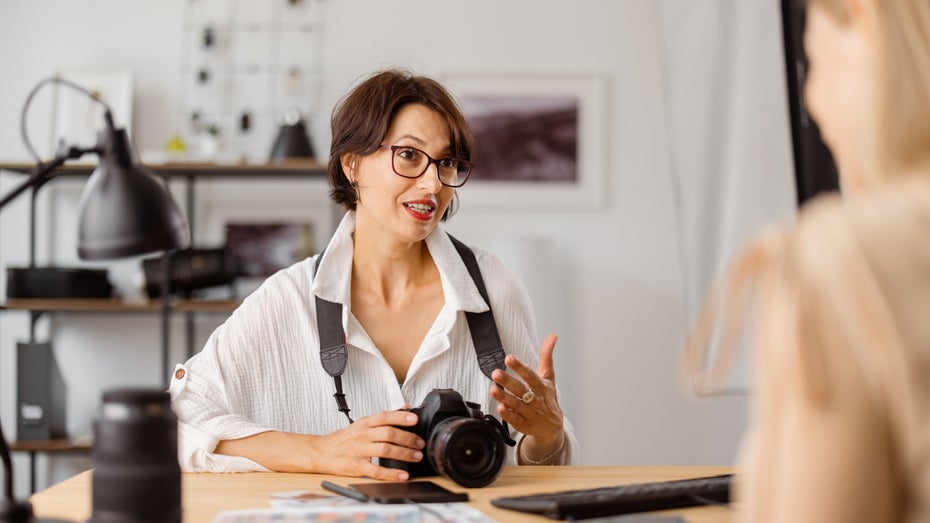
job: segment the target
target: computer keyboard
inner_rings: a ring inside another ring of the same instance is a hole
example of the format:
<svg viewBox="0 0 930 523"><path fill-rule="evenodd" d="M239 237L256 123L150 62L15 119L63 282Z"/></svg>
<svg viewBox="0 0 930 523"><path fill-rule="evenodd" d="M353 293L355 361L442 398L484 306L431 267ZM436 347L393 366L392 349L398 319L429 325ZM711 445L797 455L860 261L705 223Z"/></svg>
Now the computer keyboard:
<svg viewBox="0 0 930 523"><path fill-rule="evenodd" d="M694 506L709 504L728 504L732 474L714 476L586 489L496 498L490 502L496 507L543 515L553 519L579 519Z"/></svg>

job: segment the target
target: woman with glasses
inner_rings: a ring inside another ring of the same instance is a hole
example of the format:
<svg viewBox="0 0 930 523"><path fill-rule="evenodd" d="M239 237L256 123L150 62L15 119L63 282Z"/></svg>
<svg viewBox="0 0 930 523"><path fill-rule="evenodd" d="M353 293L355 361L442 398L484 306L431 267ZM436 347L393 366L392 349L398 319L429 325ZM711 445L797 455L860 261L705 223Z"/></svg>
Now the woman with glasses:
<svg viewBox="0 0 930 523"><path fill-rule="evenodd" d="M753 417L742 451L736 493L740 521L763 522L873 523L930 521L930 178L930 4L925 0L809 0L805 44L810 63L804 98L839 166L844 196L831 195L806 204L794 224L762 234L742 253L718 294L724 305L709 306L690 347L698 362L719 321L725 320L735 342L739 329L751 324L754 338ZM733 322L748 311L753 315L747 322ZM721 354L731 353L732 342Z"/></svg>
<svg viewBox="0 0 930 523"><path fill-rule="evenodd" d="M451 389L507 423L518 445L509 452L511 464L538 465L568 464L577 453L577 441L558 404L552 356L556 339L553 334L538 344L533 309L523 285L491 253L473 249L491 303L486 303L449 236L438 225L454 213L456 192L471 174L472 136L463 116L446 89L429 78L392 70L374 74L354 88L334 109L328 173L332 198L348 210L324 252L274 274L213 333L202 352L177 367L170 388L180 423L181 464L184 470L217 472L259 470L327 473L390 480L408 480L408 471L377 465L372 457L415 463L425 459L424 440L408 429L417 423L417 415L400 408L418 406L432 389ZM489 380L480 368L466 314L487 311L490 305L506 355L505 370L495 369ZM338 377L331 374L330 345L320 339L334 330L343 369ZM335 307L336 325L331 329L317 325L327 309L320 300Z"/></svg>

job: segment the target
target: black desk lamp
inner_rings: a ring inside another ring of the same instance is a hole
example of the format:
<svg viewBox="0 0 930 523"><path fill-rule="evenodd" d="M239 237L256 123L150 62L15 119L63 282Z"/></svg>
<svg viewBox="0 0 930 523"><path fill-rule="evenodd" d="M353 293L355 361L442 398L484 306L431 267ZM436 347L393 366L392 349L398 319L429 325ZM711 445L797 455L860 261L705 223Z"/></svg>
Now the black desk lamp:
<svg viewBox="0 0 930 523"><path fill-rule="evenodd" d="M0 200L0 209L28 188L38 186L48 181L51 172L69 160L80 158L87 153L97 153L100 162L86 185L81 198L81 212L79 224L78 254L81 259L90 260L111 259L188 247L190 243L190 232L186 221L164 185L157 178L154 172L135 160L125 129L115 128L109 106L97 95L65 79L53 77L41 81L30 93L23 110L21 124L22 135L28 150L38 159L29 141L25 128L27 111L32 98L41 87L50 83L59 83L78 90L104 106L106 127L98 133L98 145L88 148L72 147L60 150L53 159L46 163L39 162L28 179Z"/></svg>
<svg viewBox="0 0 930 523"><path fill-rule="evenodd" d="M78 254L81 259L92 260L114 259L159 251L169 251L188 247L190 243L190 231L186 221L164 184L158 180L154 172L140 164L134 157L125 129L115 128L109 106L97 95L74 83L57 76L40 81L30 93L23 108L21 123L22 136L28 150L38 162L29 178L0 200L0 210L29 187L38 187L50 179L52 171L70 160L77 159L88 153L97 153L99 160L98 167L91 176L82 194L79 225ZM103 106L106 126L98 135L98 145L87 148L72 147L60 150L52 160L42 163L29 142L26 130L26 115L31 100L40 88L51 83L58 83L82 92ZM29 502L17 502L13 497L12 464L9 449L0 427L0 457L3 463L6 486L4 499L0 500L0 522L54 522L63 520L35 518Z"/></svg>

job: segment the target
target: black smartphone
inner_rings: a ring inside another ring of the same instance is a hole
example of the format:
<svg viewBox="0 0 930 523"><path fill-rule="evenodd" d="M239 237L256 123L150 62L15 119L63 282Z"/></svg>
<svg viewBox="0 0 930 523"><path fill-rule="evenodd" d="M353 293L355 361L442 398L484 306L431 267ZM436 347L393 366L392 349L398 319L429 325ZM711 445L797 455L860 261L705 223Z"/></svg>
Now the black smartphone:
<svg viewBox="0 0 930 523"><path fill-rule="evenodd" d="M469 498L467 493L458 493L450 491L439 485L430 481L410 481L408 482L386 482L351 484L352 488L369 496L371 500L380 503L403 503L407 502L428 503L467 502Z"/></svg>

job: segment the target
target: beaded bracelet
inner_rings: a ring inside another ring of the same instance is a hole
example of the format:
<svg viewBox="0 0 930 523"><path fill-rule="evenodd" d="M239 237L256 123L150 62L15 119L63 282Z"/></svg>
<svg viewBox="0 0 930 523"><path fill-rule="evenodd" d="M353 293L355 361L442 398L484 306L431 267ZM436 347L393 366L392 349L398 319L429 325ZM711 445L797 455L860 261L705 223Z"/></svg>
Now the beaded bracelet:
<svg viewBox="0 0 930 523"><path fill-rule="evenodd" d="M527 457L523 449L523 441L522 439L519 448L519 455L524 461L532 465L542 465L544 464L553 458L561 454L564 449L566 437L564 431L562 431L562 437L558 446L555 450L550 453L539 460L534 460Z"/></svg>

